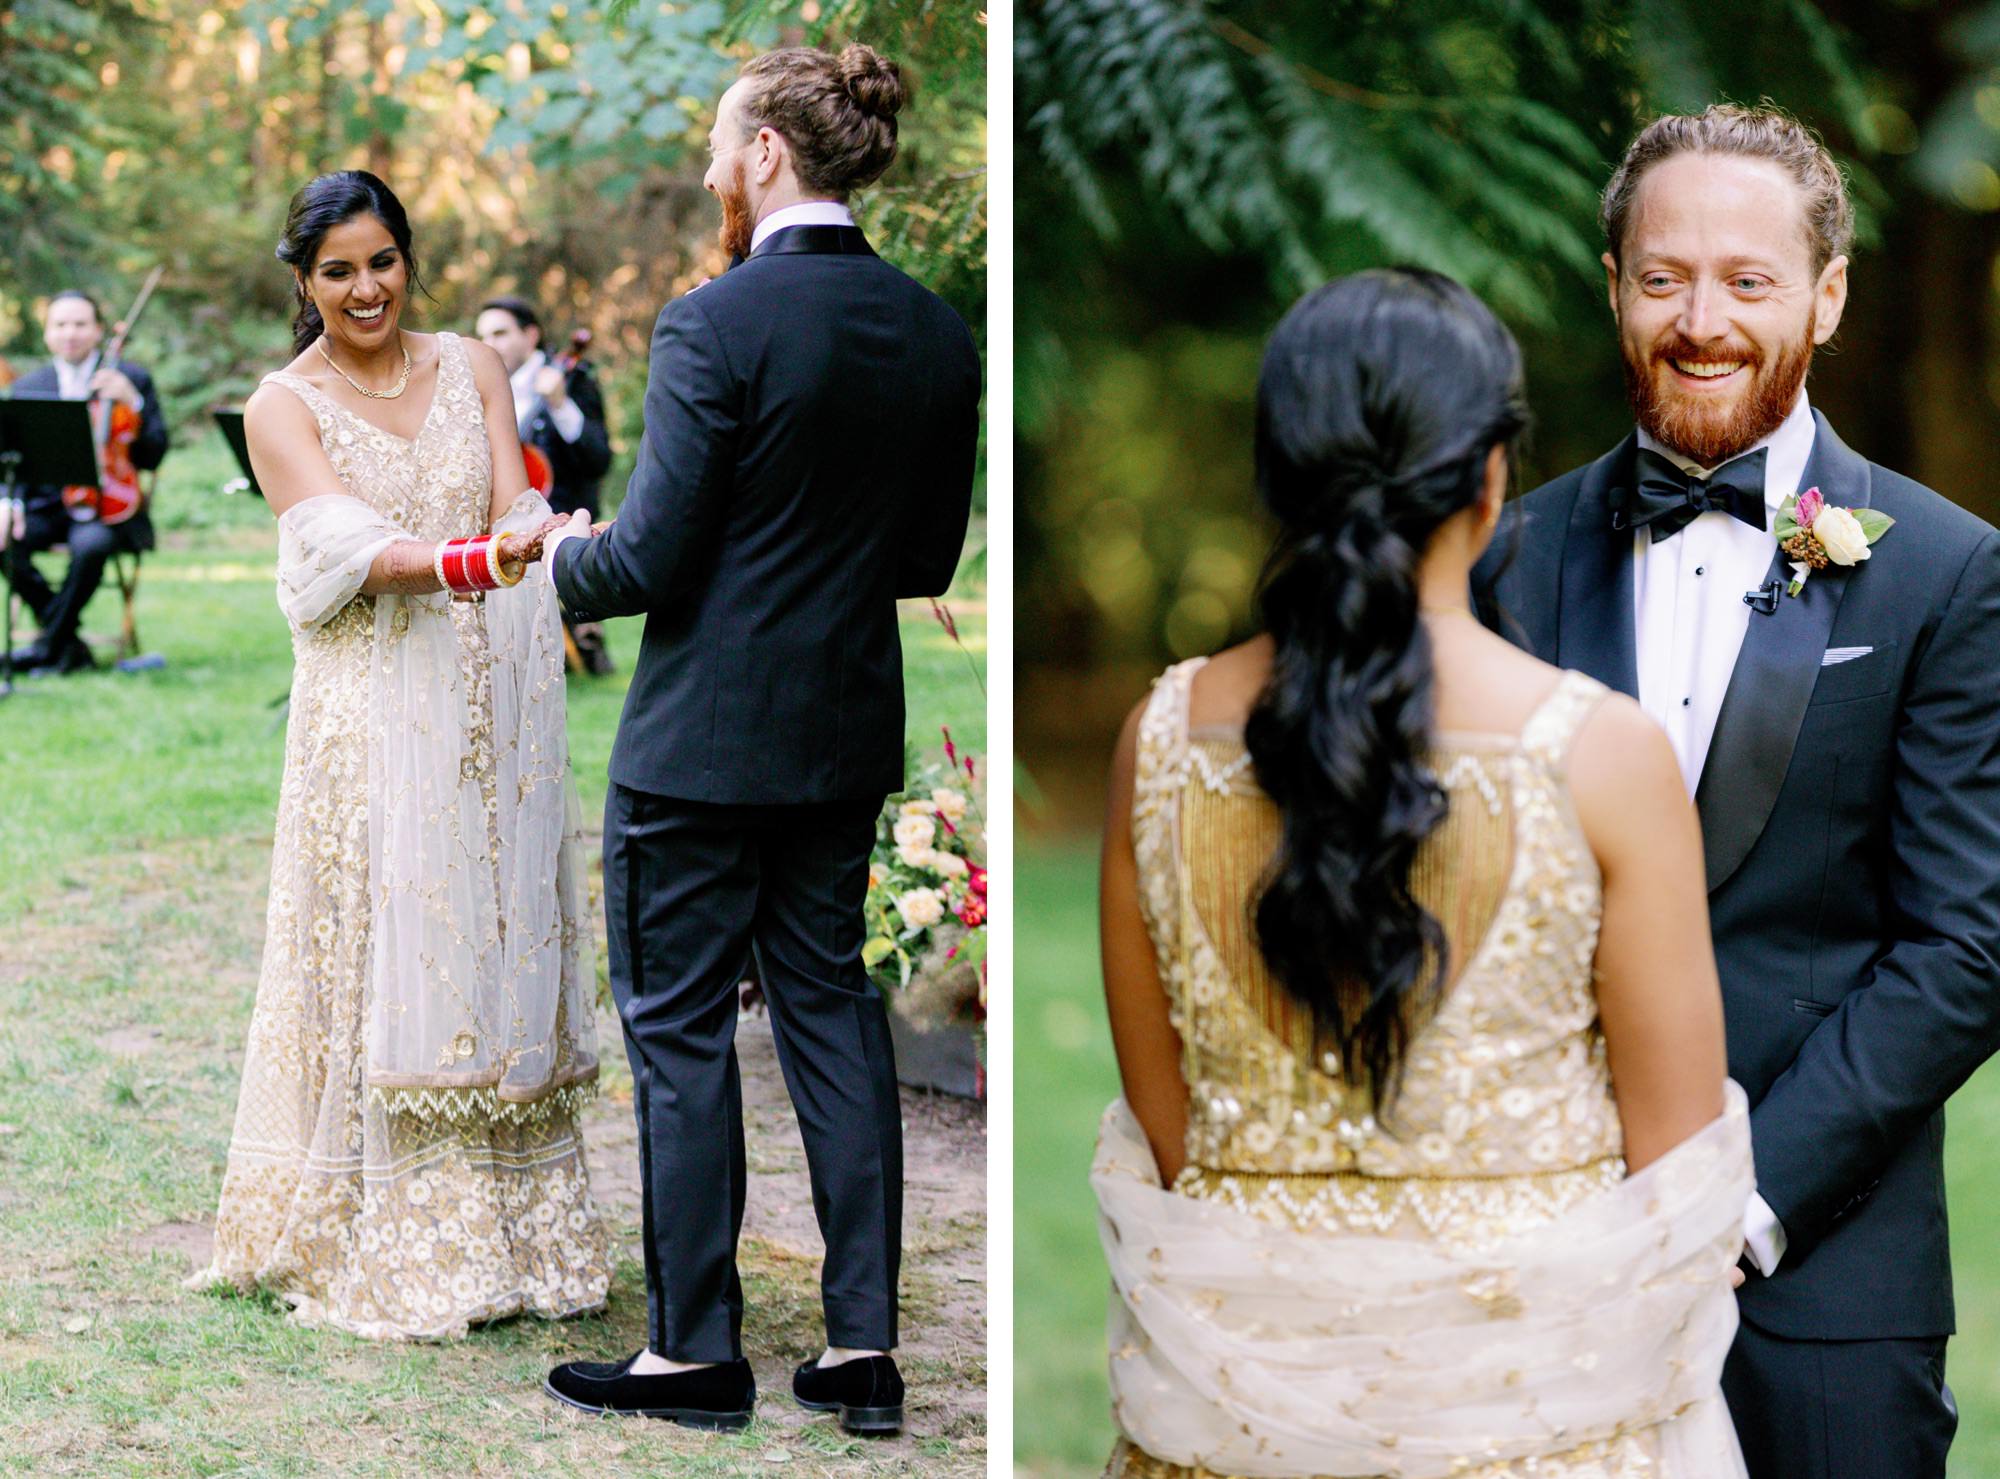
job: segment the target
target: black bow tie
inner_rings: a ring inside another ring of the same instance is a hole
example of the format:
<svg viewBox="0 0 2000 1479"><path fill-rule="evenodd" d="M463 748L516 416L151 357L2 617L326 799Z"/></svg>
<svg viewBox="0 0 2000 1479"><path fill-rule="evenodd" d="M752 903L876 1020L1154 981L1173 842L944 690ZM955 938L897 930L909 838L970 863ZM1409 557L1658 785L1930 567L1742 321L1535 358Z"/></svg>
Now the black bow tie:
<svg viewBox="0 0 2000 1479"><path fill-rule="evenodd" d="M1637 485L1612 519L1615 529L1650 528L1654 544L1674 536L1704 512L1725 512L1760 531L1767 528L1765 493L1766 449L1761 448L1722 466L1705 479L1687 474L1665 457L1648 449L1638 450L1636 467Z"/></svg>

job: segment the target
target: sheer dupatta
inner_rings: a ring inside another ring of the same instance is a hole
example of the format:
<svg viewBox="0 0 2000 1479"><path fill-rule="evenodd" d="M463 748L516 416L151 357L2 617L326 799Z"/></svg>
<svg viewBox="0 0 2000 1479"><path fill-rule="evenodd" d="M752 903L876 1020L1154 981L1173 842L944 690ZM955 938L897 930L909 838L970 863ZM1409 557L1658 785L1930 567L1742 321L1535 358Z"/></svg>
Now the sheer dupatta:
<svg viewBox="0 0 2000 1479"><path fill-rule="evenodd" d="M1745 1473L1718 1381L1738 1320L1727 1274L1741 1247L1741 1217L1754 1183L1744 1094L1730 1082L1724 1115L1640 1173L1537 1230L1472 1254L1409 1239L1313 1234L1164 1190L1145 1136L1122 1098L1105 1113L1092 1174L1114 1286L1109 1332L1112 1395L1121 1429L1149 1455L1222 1473L1250 1476L1342 1475L1440 1479L1494 1462L1555 1453L1659 1423L1664 1473L1723 1479Z"/></svg>
<svg viewBox="0 0 2000 1479"><path fill-rule="evenodd" d="M445 594L376 596L369 680L369 868L371 915L366 1073L369 1097L404 1114L462 1121L540 1119L554 1103L573 1110L594 1086L593 965L588 935L567 922L581 918L581 813L567 763L561 626L554 589L538 563L517 587L488 593L480 604L490 665L484 674L466 670L453 602ZM297 503L280 517L279 604L296 629L305 633L332 618L358 594L374 559L395 540L414 538L357 498L326 494ZM493 532L526 532L549 516L548 504L531 491L518 499Z"/></svg>

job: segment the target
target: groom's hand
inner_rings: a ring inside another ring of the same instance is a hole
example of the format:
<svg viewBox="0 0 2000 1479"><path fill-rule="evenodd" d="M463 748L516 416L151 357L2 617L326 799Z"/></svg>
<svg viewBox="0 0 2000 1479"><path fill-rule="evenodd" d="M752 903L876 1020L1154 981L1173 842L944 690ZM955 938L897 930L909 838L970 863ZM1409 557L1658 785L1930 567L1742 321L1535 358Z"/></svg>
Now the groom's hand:
<svg viewBox="0 0 2000 1479"><path fill-rule="evenodd" d="M553 575L555 551L565 539L591 536L593 532L589 512L579 509L549 532L543 543L541 555L543 561Z"/></svg>

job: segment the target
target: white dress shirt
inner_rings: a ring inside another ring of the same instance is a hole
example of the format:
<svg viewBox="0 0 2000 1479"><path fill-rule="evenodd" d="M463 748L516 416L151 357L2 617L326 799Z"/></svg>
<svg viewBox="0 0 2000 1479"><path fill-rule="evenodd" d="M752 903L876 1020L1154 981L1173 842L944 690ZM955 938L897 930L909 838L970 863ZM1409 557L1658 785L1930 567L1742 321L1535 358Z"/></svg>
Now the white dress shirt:
<svg viewBox="0 0 2000 1479"><path fill-rule="evenodd" d="M529 419L538 399L534 387L535 378L547 362L547 355L537 348L509 378L519 428L525 434ZM576 443L584 428L584 415L574 401L566 398L561 405L548 407L552 424L565 442Z"/></svg>
<svg viewBox="0 0 2000 1479"><path fill-rule="evenodd" d="M58 357L52 361L57 375L60 399L70 401L89 399L91 381L99 367L101 355L94 351L81 365L73 365Z"/></svg>
<svg viewBox="0 0 2000 1479"><path fill-rule="evenodd" d="M1757 530L1722 510L1700 514L1678 534L1654 544L1650 529L1634 530L1635 639L1640 704L1667 732L1691 799L1697 790L1723 700L1753 613L1742 597L1765 583L1775 554L1775 517L1784 500L1798 492L1813 444L1815 426L1804 389L1783 424L1741 456L1764 447L1766 530ZM1751 1259L1767 1277L1775 1271L1787 1248L1786 1232L1762 1197L1753 1193L1743 1224ZM1697 477L1712 472L1660 444L1641 429L1637 442Z"/></svg>
<svg viewBox="0 0 2000 1479"><path fill-rule="evenodd" d="M853 226L855 221L847 205L832 201L807 201L775 211L756 224L753 234L751 248L753 253L772 232L792 226L811 225Z"/></svg>
<svg viewBox="0 0 2000 1479"><path fill-rule="evenodd" d="M1724 696L1753 613L1742 597L1765 583L1776 549L1774 533L1777 512L1785 499L1797 493L1812 448L1814 423L1803 388L1794 409L1771 435L1745 452L1766 449L1765 485L1766 529L1758 530L1722 510L1700 514L1678 534L1654 544L1650 527L1634 530L1635 633L1639 702L1668 734L1691 799L1696 793ZM1637 443L1697 477L1712 472L1660 444L1641 429Z"/></svg>

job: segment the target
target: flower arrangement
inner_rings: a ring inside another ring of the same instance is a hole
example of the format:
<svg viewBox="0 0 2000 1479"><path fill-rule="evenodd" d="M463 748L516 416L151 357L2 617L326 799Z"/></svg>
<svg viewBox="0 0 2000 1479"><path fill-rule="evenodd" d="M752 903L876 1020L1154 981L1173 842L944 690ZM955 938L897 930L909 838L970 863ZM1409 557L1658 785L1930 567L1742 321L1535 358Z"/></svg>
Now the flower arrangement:
<svg viewBox="0 0 2000 1479"><path fill-rule="evenodd" d="M974 756L959 753L946 726L943 747L949 774L933 763L904 795L892 798L878 822L865 907L867 934L861 955L871 977L906 1018L922 1026L955 1020L983 1022L986 1008L987 885L979 772Z"/></svg>

